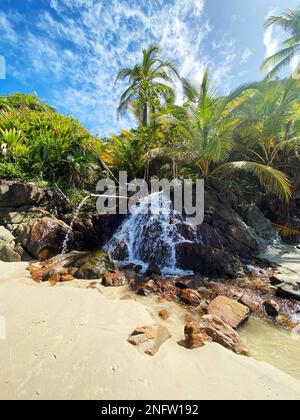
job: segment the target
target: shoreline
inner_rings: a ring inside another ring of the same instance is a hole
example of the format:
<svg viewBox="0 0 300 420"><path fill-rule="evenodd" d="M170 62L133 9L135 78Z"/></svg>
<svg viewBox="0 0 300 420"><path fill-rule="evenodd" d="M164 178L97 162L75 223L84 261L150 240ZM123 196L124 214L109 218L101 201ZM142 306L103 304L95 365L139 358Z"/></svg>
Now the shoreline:
<svg viewBox="0 0 300 420"><path fill-rule="evenodd" d="M96 289L87 289L89 281L58 285L54 287L33 282L26 271L26 263L0 263L1 274L0 279L0 314L7 319L7 340L0 340L0 399L90 399L94 400L131 399L183 399L236 400L279 399L289 400L300 399L300 382L267 363L235 355L217 344L210 344L201 349L189 350L179 346L175 336L166 342L155 357L147 356L127 342L128 336L136 327L155 323L149 312L141 303L130 300L112 300Z"/></svg>

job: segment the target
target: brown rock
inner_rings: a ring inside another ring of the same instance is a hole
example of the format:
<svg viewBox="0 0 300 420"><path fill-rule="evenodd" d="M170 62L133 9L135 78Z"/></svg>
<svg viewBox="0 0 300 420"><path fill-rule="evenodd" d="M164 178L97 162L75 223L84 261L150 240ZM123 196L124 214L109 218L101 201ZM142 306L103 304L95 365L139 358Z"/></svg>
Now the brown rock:
<svg viewBox="0 0 300 420"><path fill-rule="evenodd" d="M140 327L136 328L128 338L128 342L132 344L141 348L143 352L149 355L154 356L158 351L161 345L171 337L171 335L168 330L168 329L162 326L155 325L153 326L148 326Z"/></svg>
<svg viewBox="0 0 300 420"><path fill-rule="evenodd" d="M208 307L208 313L219 318L224 322L233 328L236 329L244 322L248 319L250 312L249 308L239 303L234 300L224 296L219 296L210 303Z"/></svg>
<svg viewBox="0 0 300 420"><path fill-rule="evenodd" d="M102 284L106 287L118 287L123 286L128 284L129 282L125 274L124 274L120 272L115 272L117 273L108 273L104 276L102 280Z"/></svg>
<svg viewBox="0 0 300 420"><path fill-rule="evenodd" d="M141 296L147 296L158 291L158 287L154 280L149 280L141 285L137 291L137 294Z"/></svg>
<svg viewBox="0 0 300 420"><path fill-rule="evenodd" d="M265 301L263 305L265 311L267 315L273 318L277 318L279 314L280 309L278 304L274 301L272 300L268 300L270 301Z"/></svg>
<svg viewBox="0 0 300 420"><path fill-rule="evenodd" d="M233 328L226 324L218 317L211 315L204 316L197 322L188 323L185 328L185 342L187 347L191 349L201 347L208 342L215 342L232 351L237 354L248 356L249 354L240 337Z"/></svg>
<svg viewBox="0 0 300 420"><path fill-rule="evenodd" d="M165 320L169 319L170 315L169 311L165 309L160 311L159 312L160 319L161 317L164 321Z"/></svg>
<svg viewBox="0 0 300 420"><path fill-rule="evenodd" d="M196 290L192 289L184 289L180 291L180 296L183 301L187 304L193 306L197 306L201 303L201 299L202 300L200 295Z"/></svg>
<svg viewBox="0 0 300 420"><path fill-rule="evenodd" d="M262 299L258 296L252 293L246 291L240 300L240 303L248 307L252 312L256 313L260 313L261 311L261 309Z"/></svg>

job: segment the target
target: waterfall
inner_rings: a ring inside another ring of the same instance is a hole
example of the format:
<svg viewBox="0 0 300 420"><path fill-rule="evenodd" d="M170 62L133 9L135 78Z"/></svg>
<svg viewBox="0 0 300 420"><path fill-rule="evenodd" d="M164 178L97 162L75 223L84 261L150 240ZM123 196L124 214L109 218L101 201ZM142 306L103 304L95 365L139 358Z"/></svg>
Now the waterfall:
<svg viewBox="0 0 300 420"><path fill-rule="evenodd" d="M78 206L73 215L71 223L69 227L62 246L62 250L61 254L63 255L67 253L68 249L68 247L75 222L82 208L87 200L91 198L92 195L89 195L85 197Z"/></svg>
<svg viewBox="0 0 300 420"><path fill-rule="evenodd" d="M147 196L140 201L138 206L134 207L131 213L124 222L107 245L106 249L112 256L116 260L141 265L145 271L148 264L153 262L160 266L162 272L167 275L183 275L188 273L176 268L176 245L183 242L192 242L184 238L184 228L193 229L190 225L185 224L183 216L175 212L171 202L162 193ZM192 237L192 241L196 241L196 232L192 231Z"/></svg>

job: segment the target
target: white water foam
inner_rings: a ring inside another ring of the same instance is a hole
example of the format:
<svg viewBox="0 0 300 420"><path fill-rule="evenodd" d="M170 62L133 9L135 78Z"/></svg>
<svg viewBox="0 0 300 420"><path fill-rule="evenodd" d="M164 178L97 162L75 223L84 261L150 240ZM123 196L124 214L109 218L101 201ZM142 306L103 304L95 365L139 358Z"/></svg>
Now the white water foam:
<svg viewBox="0 0 300 420"><path fill-rule="evenodd" d="M139 205L133 208L132 213L123 223L119 229L107 245L106 249L113 257L117 256L118 250L121 246L126 249L127 256L124 262L142 265L144 272L150 262L154 262L160 266L163 274L180 276L194 273L181 270L177 268L176 257L176 246L181 243L188 242L182 234L182 228L185 224L183 216L177 213L173 210L172 203L162 193L147 196L140 201ZM195 233L195 237L192 242L197 242Z"/></svg>

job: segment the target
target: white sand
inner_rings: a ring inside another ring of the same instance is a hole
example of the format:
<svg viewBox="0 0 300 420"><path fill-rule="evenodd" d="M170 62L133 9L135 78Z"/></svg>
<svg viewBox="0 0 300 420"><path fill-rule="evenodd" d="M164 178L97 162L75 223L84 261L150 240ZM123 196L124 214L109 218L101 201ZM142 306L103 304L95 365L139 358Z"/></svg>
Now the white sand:
<svg viewBox="0 0 300 420"><path fill-rule="evenodd" d="M188 350L178 345L174 338L165 343L154 358L143 354L127 342L128 335L135 327L154 322L147 311L139 302L110 300L96 290L78 288L70 284L51 287L46 284L41 285L33 283L25 271L26 264L14 264L0 263L0 314L5 316L7 324L7 340L0 340L0 399L203 399L300 399L300 382L271 366L243 357L239 357L215 344L209 345L202 349Z"/></svg>
<svg viewBox="0 0 300 420"><path fill-rule="evenodd" d="M280 272L277 277L281 280L293 283L300 282L300 250L295 246L283 245L278 246L270 246L262 256L264 258L280 266L279 271Z"/></svg>

